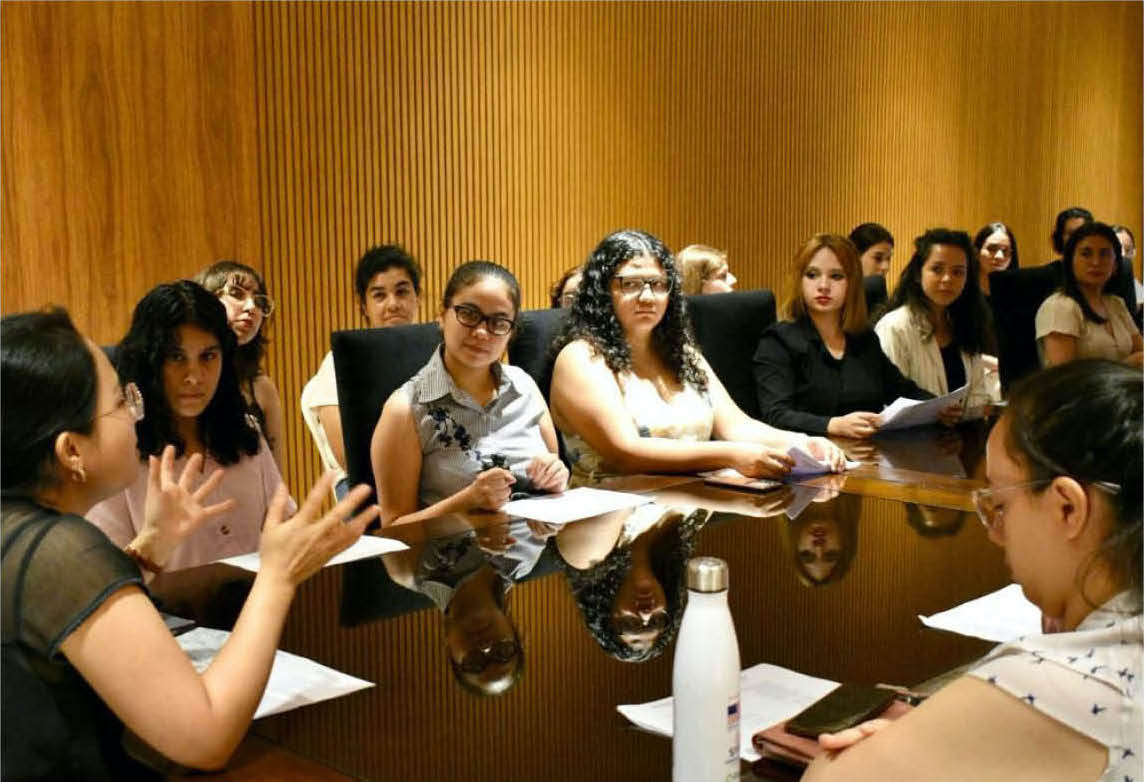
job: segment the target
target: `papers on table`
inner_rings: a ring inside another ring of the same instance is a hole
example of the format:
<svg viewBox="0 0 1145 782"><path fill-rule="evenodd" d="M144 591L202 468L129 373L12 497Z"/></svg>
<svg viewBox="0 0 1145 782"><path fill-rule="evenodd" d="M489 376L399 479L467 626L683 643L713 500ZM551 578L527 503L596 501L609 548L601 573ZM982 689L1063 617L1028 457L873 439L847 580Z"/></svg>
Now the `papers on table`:
<svg viewBox="0 0 1145 782"><path fill-rule="evenodd" d="M936 423L940 412L945 408L962 402L968 390L968 385L964 385L958 389L943 396L928 400L913 400L900 397L885 407L881 414L881 431L886 431Z"/></svg>
<svg viewBox="0 0 1145 782"><path fill-rule="evenodd" d="M267 685L254 715L256 719L347 694L376 685L322 665L309 659L278 650L275 655ZM209 666L230 635L227 631L204 628L197 628L177 637L176 641L188 656L196 670L201 673Z"/></svg>
<svg viewBox="0 0 1145 782"><path fill-rule="evenodd" d="M581 487L562 493L512 501L500 508L501 512L517 517L555 524L561 524L592 517L618 510L639 506L651 502L650 496L585 487Z"/></svg>
<svg viewBox="0 0 1145 782"><path fill-rule="evenodd" d="M997 591L928 617L918 615L923 624L930 627L1001 643L1025 635L1041 633L1041 610L1024 596L1019 584L1012 584Z"/></svg>
<svg viewBox="0 0 1145 782"><path fill-rule="evenodd" d="M740 757L750 763L761 757L751 744L753 734L795 715L838 686L837 682L810 676L777 666L762 663L740 672L741 732ZM671 696L647 703L635 705L618 705L617 710L634 724L651 732L670 737L673 731L673 700Z"/></svg>
<svg viewBox="0 0 1145 782"><path fill-rule="evenodd" d="M333 557L324 567L375 557L385 554L408 549L406 544L398 540L370 535L363 535L360 539L344 551ZM247 553L218 560L219 563L230 565L253 572L259 572L260 558L258 552Z"/></svg>

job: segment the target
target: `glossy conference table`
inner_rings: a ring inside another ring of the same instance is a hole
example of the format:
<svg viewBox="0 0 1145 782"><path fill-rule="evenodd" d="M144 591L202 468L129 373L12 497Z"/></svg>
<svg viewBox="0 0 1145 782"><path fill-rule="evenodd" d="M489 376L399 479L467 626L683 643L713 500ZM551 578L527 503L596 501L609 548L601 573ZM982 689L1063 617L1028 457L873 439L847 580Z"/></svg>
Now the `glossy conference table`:
<svg viewBox="0 0 1145 782"><path fill-rule="evenodd" d="M617 704L650 701L670 694L673 645L646 662L620 661L631 644L595 640L571 587L590 581L598 586L581 594L597 594L610 577L597 572L608 567L623 581L636 555L612 552L622 522L595 519L570 525L557 533L490 513L384 530L410 544L411 552L325 569L299 590L280 647L375 683L377 687L255 722L251 733L270 741L276 752L332 769L329 777L299 772L292 778L474 780L659 780L671 778L671 741L632 728L616 711ZM973 660L991 645L923 627L916 615L934 613L999 588L1009 582L1002 558L973 514L969 492L982 484L985 426L969 425L959 431L920 430L845 447L865 463L845 475L804 480L774 492L754 494L708 486L694 477L638 476L616 480L608 487L646 492L665 507L682 509L683 514L635 538L628 548L659 552L658 578L672 595L670 564L692 554L725 558L732 574L729 598L744 668L763 661L834 680L915 685ZM487 570L510 574L505 601L523 647L524 671L516 685L500 696L477 696L458 684L447 656L443 613L423 591L413 590L418 564L469 561L484 556ZM169 575L155 588L168 607L212 626L227 626L250 578L238 570L214 565ZM222 779L284 779L245 768L242 751ZM745 764L743 778L756 778Z"/></svg>

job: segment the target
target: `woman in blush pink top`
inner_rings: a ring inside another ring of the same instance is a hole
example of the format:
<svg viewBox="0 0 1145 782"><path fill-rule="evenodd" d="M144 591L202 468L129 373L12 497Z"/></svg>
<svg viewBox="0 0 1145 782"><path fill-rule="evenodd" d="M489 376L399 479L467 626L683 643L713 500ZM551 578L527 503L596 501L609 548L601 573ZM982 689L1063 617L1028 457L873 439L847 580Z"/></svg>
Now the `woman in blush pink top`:
<svg viewBox="0 0 1145 782"><path fill-rule="evenodd" d="M136 425L139 457L158 455L167 444L176 446L177 470L195 453L203 454L203 477L221 467L224 477L206 501L217 502L230 498L235 501L230 511L216 515L183 542L164 565L167 570L178 570L257 550L261 524L282 478L265 440L246 411L233 362L236 341L221 303L197 283L183 281L157 286L136 307L130 329L120 344L116 362L120 377L139 386L149 414ZM141 470L136 480L123 491L94 506L86 516L120 546L132 540L143 525L148 473ZM288 515L296 510L292 500L288 503Z"/></svg>

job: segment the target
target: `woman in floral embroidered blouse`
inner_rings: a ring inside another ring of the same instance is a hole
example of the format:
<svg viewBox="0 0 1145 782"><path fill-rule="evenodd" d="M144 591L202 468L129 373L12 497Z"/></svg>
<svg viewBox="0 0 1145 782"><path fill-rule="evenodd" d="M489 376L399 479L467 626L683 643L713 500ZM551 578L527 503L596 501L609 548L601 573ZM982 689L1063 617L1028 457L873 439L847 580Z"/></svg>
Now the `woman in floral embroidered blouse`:
<svg viewBox="0 0 1145 782"><path fill-rule="evenodd" d="M557 455L557 437L542 394L530 376L521 369L499 363L513 330L520 303L519 283L507 269L491 262L471 261L457 268L446 287L438 320L444 340L428 362L414 377L392 394L383 409L371 443L371 458L384 524L417 520L475 509L498 509L508 500L515 484L527 479L535 489L554 493L565 489L569 473Z"/></svg>

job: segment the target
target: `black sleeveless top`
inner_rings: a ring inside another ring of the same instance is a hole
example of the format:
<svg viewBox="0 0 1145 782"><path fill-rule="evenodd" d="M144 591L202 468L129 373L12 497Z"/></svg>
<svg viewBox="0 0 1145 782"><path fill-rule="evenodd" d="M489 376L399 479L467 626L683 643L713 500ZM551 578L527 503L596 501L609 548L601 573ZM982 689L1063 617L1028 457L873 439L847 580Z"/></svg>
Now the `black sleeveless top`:
<svg viewBox="0 0 1145 782"><path fill-rule="evenodd" d="M62 642L115 592L130 584L144 587L140 569L96 527L80 517L58 513L25 499L5 497L0 501L2 633L2 698L0 702L0 748L5 782L21 780L159 780L160 776L130 758L122 745L123 725L60 652Z"/></svg>

